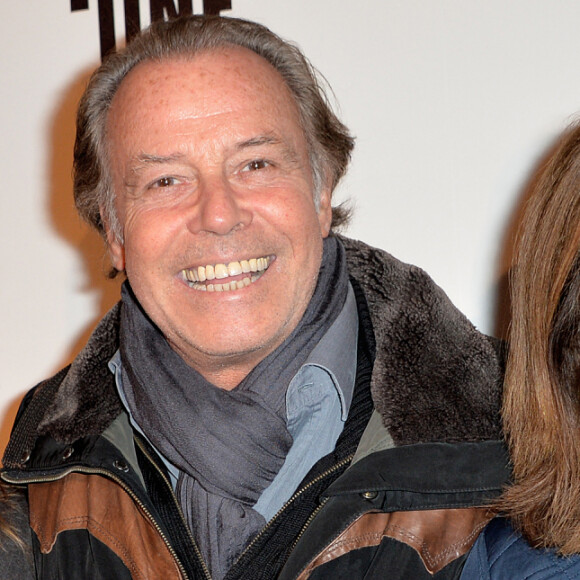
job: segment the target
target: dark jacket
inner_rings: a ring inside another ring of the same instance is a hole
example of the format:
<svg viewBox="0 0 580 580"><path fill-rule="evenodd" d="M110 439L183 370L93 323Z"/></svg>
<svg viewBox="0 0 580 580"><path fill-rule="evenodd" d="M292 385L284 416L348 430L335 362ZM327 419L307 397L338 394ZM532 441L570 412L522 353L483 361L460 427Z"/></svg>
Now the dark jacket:
<svg viewBox="0 0 580 580"><path fill-rule="evenodd" d="M466 562L461 580L569 580L580 579L580 555L565 557L558 556L554 550L532 548L522 536L514 531L507 520L500 518L495 518L479 536Z"/></svg>
<svg viewBox="0 0 580 580"><path fill-rule="evenodd" d="M314 466L286 505L244 551L226 577L230 579L359 578L458 578L467 552L489 518L484 504L498 494L508 475L507 460L500 438L499 414L501 367L493 342L475 329L422 270L401 263L380 250L343 238L359 312L359 334L357 374L351 411L334 451ZM4 458L4 479L28 485L33 546L39 579L143 578L150 579L209 578L209 574L184 520L160 459L130 427L107 364L118 347L118 306L103 319L73 364L32 391L24 401Z"/></svg>

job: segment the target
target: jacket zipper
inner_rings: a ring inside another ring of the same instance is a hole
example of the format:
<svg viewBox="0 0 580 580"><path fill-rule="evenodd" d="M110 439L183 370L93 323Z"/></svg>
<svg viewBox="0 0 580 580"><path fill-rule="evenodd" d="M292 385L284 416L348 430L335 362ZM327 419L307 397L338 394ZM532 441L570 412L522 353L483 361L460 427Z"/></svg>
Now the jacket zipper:
<svg viewBox="0 0 580 580"><path fill-rule="evenodd" d="M114 481L123 488L125 492L129 495L150 521L162 539L176 563L184 580L190 580L183 565L177 555L166 536L148 509L135 494L132 489L113 473L105 469L81 467L76 467L63 470L56 476L47 476L39 478L32 478L23 480L19 479L12 479L3 473L2 478L9 483L18 485L40 483L44 483L57 481L72 473L93 474L102 475ZM212 578L208 576L208 580Z"/></svg>
<svg viewBox="0 0 580 580"><path fill-rule="evenodd" d="M233 566L246 554L250 551L264 533L269 529L272 524L286 509L290 504L312 486L341 468L352 461L354 455L353 453L318 476L292 495L290 499L285 503L243 551L237 559ZM153 466L159 473L172 493L171 494L188 534L197 556L201 563L207 580L212 580L210 572L198 546L190 531L183 514L182 510L171 485L164 473L160 470L138 438L135 440L144 454ZM307 528L328 500L329 499L325 499L308 518L294 542L292 548L295 547Z"/></svg>
<svg viewBox="0 0 580 580"><path fill-rule="evenodd" d="M201 564L206 580L212 580L212 578L206 563L200 550L191 532L183 514L183 512L175 494L172 485L165 475L159 468L146 449L138 437L135 438L136 443L154 468L160 475L170 491L170 494L176 506L195 552Z"/></svg>
<svg viewBox="0 0 580 580"><path fill-rule="evenodd" d="M290 504L312 486L333 473L351 462L355 454L351 455L342 460L309 482L302 488L293 494L291 498L286 502L259 533L250 543L240 555L236 561L236 563L245 555L250 551L264 533L270 528L273 523L287 508ZM293 544L292 549L295 547L307 528L325 504L327 500L325 499L309 517L307 521L302 528Z"/></svg>

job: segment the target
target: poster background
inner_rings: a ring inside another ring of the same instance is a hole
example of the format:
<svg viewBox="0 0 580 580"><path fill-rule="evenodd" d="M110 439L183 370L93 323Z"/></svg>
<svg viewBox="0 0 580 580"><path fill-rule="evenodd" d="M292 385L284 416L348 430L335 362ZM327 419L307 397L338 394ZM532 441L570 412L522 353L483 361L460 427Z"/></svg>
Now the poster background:
<svg viewBox="0 0 580 580"><path fill-rule="evenodd" d="M348 234L388 250L400 259L423 266L482 331L497 333L497 290L507 269L514 223L533 172L555 138L580 110L580 34L580 4L575 0L489 0L484 3L461 0L292 0L232 0L233 9L222 14L259 20L284 37L296 41L332 85L341 116L358 139L351 170L337 194L340 199L352 198L357 213ZM1 149L0 240L1 264L0 303L0 451L4 446L19 400L27 389L68 363L83 344L97 320L117 299L118 283L104 279L108 264L100 239L78 220L73 208L70 177L76 103L91 70L99 63L98 0L89 0L89 10L72 13L67 0L6 0L0 10L0 105ZM124 31L123 2L115 0L116 31L121 42ZM149 2L140 0L142 24L147 24ZM194 12L202 12L202 1L194 2Z"/></svg>

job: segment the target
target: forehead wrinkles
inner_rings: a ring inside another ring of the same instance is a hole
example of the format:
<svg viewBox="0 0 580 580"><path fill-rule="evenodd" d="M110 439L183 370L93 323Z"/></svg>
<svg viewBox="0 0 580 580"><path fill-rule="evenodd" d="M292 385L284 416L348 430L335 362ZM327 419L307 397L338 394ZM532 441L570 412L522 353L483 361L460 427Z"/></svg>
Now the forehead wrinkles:
<svg viewBox="0 0 580 580"><path fill-rule="evenodd" d="M266 60L249 50L239 47L227 48L199 53L192 58L174 58L161 61L147 61L136 66L122 82L111 104L112 117L125 101L134 102L138 99L146 107L140 107L141 111L155 107L175 107L174 116L179 117L179 99L184 114L191 114L195 105L197 116L210 116L217 113L230 111L239 104L264 103L288 116L289 112L301 128L300 114L292 93L279 73Z"/></svg>
<svg viewBox="0 0 580 580"><path fill-rule="evenodd" d="M203 53L192 59L174 59L157 62L150 61L139 64L127 75L113 99L107 121L108 142L119 153L119 146L132 156L155 151L134 150L133 135L148 133L155 140L156 135L168 130L199 137L198 145L211 150L212 146L218 146L224 129L242 127L242 139L267 134L276 134L279 139L294 148L300 144L295 141L296 136L309 147L302 125L298 108L290 90L281 76L265 59L246 49L229 49L216 52ZM244 118L248 118L248 125L244 127ZM230 123L227 117L235 114Z"/></svg>

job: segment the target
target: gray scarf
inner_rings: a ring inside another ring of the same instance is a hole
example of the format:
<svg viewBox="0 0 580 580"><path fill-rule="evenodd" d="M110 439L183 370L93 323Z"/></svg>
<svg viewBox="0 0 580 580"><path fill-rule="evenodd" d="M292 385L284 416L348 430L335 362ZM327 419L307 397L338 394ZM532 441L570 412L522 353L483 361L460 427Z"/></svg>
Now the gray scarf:
<svg viewBox="0 0 580 580"><path fill-rule="evenodd" d="M251 508L279 471L292 444L292 438L286 426L285 395L289 383L341 311L346 298L348 281L344 248L336 238L330 237L324 240L323 260L314 294L298 326L282 345L257 365L237 387L230 391L217 388L184 362L173 350L142 309L127 282L123 285L120 344L123 375L123 389L133 418L153 444L180 472L176 493L190 527L215 578L222 578L243 549L265 524L264 518Z"/></svg>

